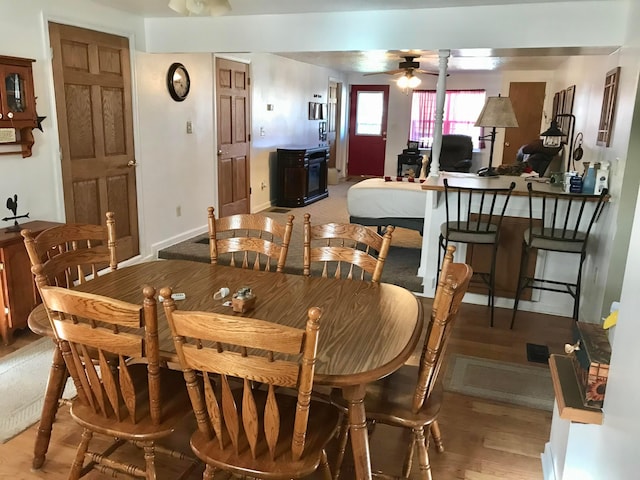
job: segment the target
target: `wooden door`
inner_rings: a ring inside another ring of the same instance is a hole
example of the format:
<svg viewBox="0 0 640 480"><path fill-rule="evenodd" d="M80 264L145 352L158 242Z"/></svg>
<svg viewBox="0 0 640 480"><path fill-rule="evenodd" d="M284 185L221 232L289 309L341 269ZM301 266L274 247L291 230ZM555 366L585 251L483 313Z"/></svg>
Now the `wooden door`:
<svg viewBox="0 0 640 480"><path fill-rule="evenodd" d="M251 116L250 107L250 99L249 64L224 59L216 58L216 69L217 93L216 95L217 111L218 171L218 217L242 213L250 213L250 120Z"/></svg>
<svg viewBox="0 0 640 480"><path fill-rule="evenodd" d="M515 163L518 149L523 145L530 143L540 137L542 116L545 94L546 82L510 82L509 94L519 126L518 128L506 128L502 164L509 164Z"/></svg>
<svg viewBox="0 0 640 480"><path fill-rule="evenodd" d="M384 175L385 154L387 135L387 123L389 92L389 85L353 85L351 89L350 104L349 127L348 168L348 175L371 175L380 176Z"/></svg>
<svg viewBox="0 0 640 480"><path fill-rule="evenodd" d="M135 165L132 118L131 77L128 38L54 23L49 23L50 42L53 52L53 74L60 142L66 222L101 224L106 223L105 214L109 211L115 211L118 260L121 261L139 254L138 220Z"/></svg>

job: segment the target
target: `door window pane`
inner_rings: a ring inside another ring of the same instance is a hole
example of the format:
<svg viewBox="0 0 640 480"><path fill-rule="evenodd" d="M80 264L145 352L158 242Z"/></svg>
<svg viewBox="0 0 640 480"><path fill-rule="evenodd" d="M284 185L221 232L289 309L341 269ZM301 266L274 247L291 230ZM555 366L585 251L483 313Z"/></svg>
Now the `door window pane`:
<svg viewBox="0 0 640 480"><path fill-rule="evenodd" d="M383 92L358 92L356 111L356 135L381 135L382 131L383 101Z"/></svg>

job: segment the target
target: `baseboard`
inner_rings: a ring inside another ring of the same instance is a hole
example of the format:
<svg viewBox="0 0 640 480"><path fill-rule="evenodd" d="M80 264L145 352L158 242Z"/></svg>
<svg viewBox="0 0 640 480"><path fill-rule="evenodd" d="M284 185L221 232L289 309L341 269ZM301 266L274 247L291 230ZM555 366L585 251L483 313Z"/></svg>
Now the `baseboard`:
<svg viewBox="0 0 640 480"><path fill-rule="evenodd" d="M151 245L151 259L155 259L158 258L158 251L180 242L187 240L208 231L208 227L206 225L204 226L198 227L169 238Z"/></svg>
<svg viewBox="0 0 640 480"><path fill-rule="evenodd" d="M268 209L272 207L272 203L270 199L269 201L265 202L264 201L261 205L257 205L254 210L254 213L259 212L261 212Z"/></svg>
<svg viewBox="0 0 640 480"><path fill-rule="evenodd" d="M572 304L568 307L563 307L559 305L549 305L542 302L531 302L521 300L519 303L518 310L522 311L568 317L573 317ZM483 294L466 293L463 302L472 304L485 305L487 304L487 296ZM509 298L495 297L495 307L511 309L513 308L514 300Z"/></svg>
<svg viewBox="0 0 640 480"><path fill-rule="evenodd" d="M557 478L553 466L553 455L550 446L550 442L546 442L544 451L541 455L541 460L543 472L543 480L556 480Z"/></svg>

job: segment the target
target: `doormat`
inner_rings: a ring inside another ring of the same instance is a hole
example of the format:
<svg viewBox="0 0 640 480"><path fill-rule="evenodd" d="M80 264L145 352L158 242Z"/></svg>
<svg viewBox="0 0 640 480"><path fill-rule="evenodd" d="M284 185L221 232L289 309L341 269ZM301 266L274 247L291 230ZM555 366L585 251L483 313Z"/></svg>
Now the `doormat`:
<svg viewBox="0 0 640 480"><path fill-rule="evenodd" d="M447 368L443 384L445 390L482 398L549 411L553 410L554 392L550 372L548 368L510 363L468 356L453 354L447 362Z"/></svg>
<svg viewBox="0 0 640 480"><path fill-rule="evenodd" d="M547 346L543 345L527 343L526 345L527 355L527 360L530 362L540 363L547 364L549 356L549 350Z"/></svg>
<svg viewBox="0 0 640 480"><path fill-rule="evenodd" d="M273 207L269 209L268 208L267 212L278 213L285 214L283 213L287 213L291 210L290 209L277 207Z"/></svg>

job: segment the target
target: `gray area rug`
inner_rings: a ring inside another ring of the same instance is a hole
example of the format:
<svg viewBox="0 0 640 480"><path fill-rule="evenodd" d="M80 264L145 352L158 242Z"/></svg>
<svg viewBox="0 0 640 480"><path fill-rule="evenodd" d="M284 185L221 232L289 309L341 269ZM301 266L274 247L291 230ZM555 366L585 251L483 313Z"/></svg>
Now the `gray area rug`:
<svg viewBox="0 0 640 480"><path fill-rule="evenodd" d="M548 368L503 362L468 356L453 354L448 360L443 385L445 390L482 398L549 411L553 411L554 393L550 372Z"/></svg>
<svg viewBox="0 0 640 480"><path fill-rule="evenodd" d="M349 218L346 199L348 188L356 182L341 182L336 185L329 185L329 197L316 202L305 207L285 209L272 208L260 212L285 224L289 214L294 215L294 227L285 269L287 273L302 274L303 227L304 213L310 213L312 224L320 224L333 222L342 223L349 223ZM401 228L396 228L393 235L391 247L385 265L382 277L383 282L399 285L413 292L423 292L422 278L417 276L417 271L419 267L422 243L422 237L417 231ZM208 235L203 234L158 251L158 257L162 259L182 259L196 261L209 262ZM206 221L206 210L202 219Z"/></svg>
<svg viewBox="0 0 640 480"><path fill-rule="evenodd" d="M42 338L0 359L0 410L3 414L0 418L0 444L5 442L29 427L39 420L44 400L44 396L53 355L54 344L50 338ZM64 398L73 398L75 394L75 387L70 379L64 393Z"/></svg>

